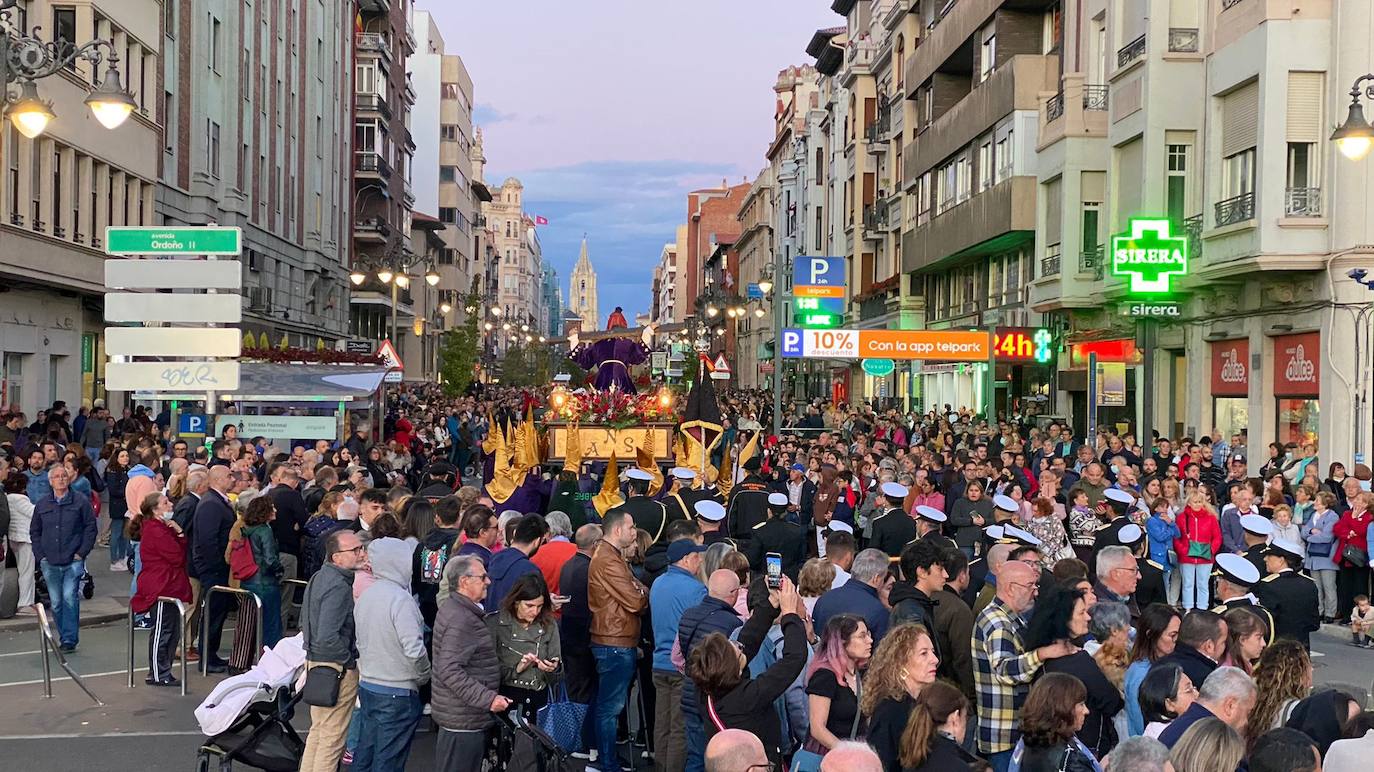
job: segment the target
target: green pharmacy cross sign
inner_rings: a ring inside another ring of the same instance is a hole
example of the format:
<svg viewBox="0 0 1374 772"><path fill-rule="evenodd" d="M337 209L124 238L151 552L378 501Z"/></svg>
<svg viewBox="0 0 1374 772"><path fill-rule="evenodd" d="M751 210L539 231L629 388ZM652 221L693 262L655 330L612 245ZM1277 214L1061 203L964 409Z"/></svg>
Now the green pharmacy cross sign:
<svg viewBox="0 0 1374 772"><path fill-rule="evenodd" d="M1171 275L1186 275L1188 268L1188 239L1184 236L1171 236L1169 220L1160 218L1131 219L1129 233L1112 237L1111 274L1129 278L1129 292L1133 294L1156 295L1170 293Z"/></svg>

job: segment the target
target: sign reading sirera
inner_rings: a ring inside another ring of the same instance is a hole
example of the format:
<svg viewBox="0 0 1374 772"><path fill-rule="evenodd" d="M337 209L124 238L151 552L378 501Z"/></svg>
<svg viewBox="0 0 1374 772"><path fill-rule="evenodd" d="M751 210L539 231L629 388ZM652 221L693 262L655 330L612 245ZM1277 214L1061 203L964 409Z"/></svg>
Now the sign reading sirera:
<svg viewBox="0 0 1374 772"><path fill-rule="evenodd" d="M1171 276L1187 274L1188 267L1188 238L1171 236L1170 223L1167 219L1132 219L1129 232L1112 237L1111 273L1115 275L1129 278L1129 291L1133 294L1165 294L1171 291Z"/></svg>

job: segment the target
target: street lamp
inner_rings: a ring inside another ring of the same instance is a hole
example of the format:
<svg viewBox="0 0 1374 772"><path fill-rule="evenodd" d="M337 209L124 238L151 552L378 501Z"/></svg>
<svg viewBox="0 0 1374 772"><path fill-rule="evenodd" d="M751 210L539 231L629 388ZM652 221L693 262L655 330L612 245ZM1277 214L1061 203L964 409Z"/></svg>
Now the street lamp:
<svg viewBox="0 0 1374 772"><path fill-rule="evenodd" d="M39 97L36 81L53 75L83 59L97 69L106 58L101 52L102 47L108 51L105 74L98 86L90 92L85 102L95 118L107 129L118 129L137 106L133 96L120 84L118 54L111 40L96 39L79 46L65 40L47 42L33 36L9 30L18 30L18 26L10 17L19 0L0 0L0 113L7 114L16 129L30 140L42 134L55 116L50 103ZM17 86L17 91L11 91L11 85Z"/></svg>
<svg viewBox="0 0 1374 772"><path fill-rule="evenodd" d="M441 279L440 275L435 271L433 267L430 267L423 276L427 284L432 287L437 286Z"/></svg>
<svg viewBox="0 0 1374 772"><path fill-rule="evenodd" d="M380 282L384 284L390 284L392 281L395 275L390 269L384 267L377 271L377 277Z"/></svg>
<svg viewBox="0 0 1374 772"><path fill-rule="evenodd" d="M451 304L445 301L440 304L439 308L442 314L446 315L451 312L452 308Z"/></svg>
<svg viewBox="0 0 1374 772"><path fill-rule="evenodd" d="M1362 83L1366 81L1374 81L1374 73L1359 76L1349 92L1352 99L1346 122L1334 131L1331 137L1340 152L1349 159L1355 161L1362 160L1374 146L1374 129L1365 118L1360 100L1361 94L1374 101L1374 84L1361 88Z"/></svg>
<svg viewBox="0 0 1374 772"><path fill-rule="evenodd" d="M360 286L366 279L366 274L359 270L356 269L350 272L349 277L350 281L356 286Z"/></svg>
<svg viewBox="0 0 1374 772"><path fill-rule="evenodd" d="M407 289L410 284L410 277L404 273L399 273L394 278L395 285L402 289Z"/></svg>

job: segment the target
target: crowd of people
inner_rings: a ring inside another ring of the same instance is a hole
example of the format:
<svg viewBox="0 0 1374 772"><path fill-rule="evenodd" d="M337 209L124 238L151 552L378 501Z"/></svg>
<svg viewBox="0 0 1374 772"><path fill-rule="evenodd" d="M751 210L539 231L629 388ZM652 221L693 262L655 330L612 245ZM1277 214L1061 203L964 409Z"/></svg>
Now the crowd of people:
<svg viewBox="0 0 1374 772"><path fill-rule="evenodd" d="M775 436L768 393L721 392L721 441L707 466L623 467L607 487L604 463L529 469L519 497L480 484L488 432L522 418L523 394L492 388L449 399L430 386L399 389L376 442L361 428L342 441L278 448L229 430L204 449L164 441L155 418L112 420L100 410L67 433L59 405L34 428L12 415L1 435L11 550L44 578L64 647L76 648L83 561L108 547L112 564L133 566L133 609L150 617L149 684L169 684L177 638L207 614L209 631L188 654L210 671L251 666L251 645L220 655L231 594L196 600L213 585L248 590L261 601L263 645L300 626L309 675L331 686L314 706L302 770L402 770L424 715L437 727L436 769L520 768L502 749L513 713L543 727L596 771L633 768L650 760L661 770L944 770L1253 772L1356 769L1374 723L1351 693L1314 687L1309 636L1327 622L1345 624L1355 647L1374 647L1374 609L1369 602L1370 470L1362 465L1318 467L1315 444L1275 445L1251 474L1245 436L1177 439L1101 432L1083 441L1065 424L986 420L948 407L922 415L818 401L788 406ZM622 501L608 506L594 494L610 487ZM255 634L239 614L235 637ZM186 618L162 596L187 602ZM550 719L577 716L572 730Z"/></svg>

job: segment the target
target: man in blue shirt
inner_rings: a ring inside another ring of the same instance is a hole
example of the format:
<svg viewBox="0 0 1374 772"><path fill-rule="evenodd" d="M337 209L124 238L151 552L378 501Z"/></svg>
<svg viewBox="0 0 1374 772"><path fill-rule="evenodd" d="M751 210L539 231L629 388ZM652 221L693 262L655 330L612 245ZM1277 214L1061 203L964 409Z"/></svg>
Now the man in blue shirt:
<svg viewBox="0 0 1374 772"><path fill-rule="evenodd" d="M663 769L685 769L685 719L680 707L683 687L683 674L672 662L672 650L684 612L700 603L706 596L706 587L698 577L702 564L702 554L707 548L699 544L700 537L675 539L667 547L668 569L654 581L650 591L650 606L654 643L652 680L655 690L655 740L656 758Z"/></svg>
<svg viewBox="0 0 1374 772"><path fill-rule="evenodd" d="M1198 697L1190 708L1169 724L1160 734L1158 739L1171 750L1190 726L1203 719L1213 717L1219 718L1243 737L1251 710L1256 703L1257 691L1254 681L1242 669L1227 666L1218 668L1200 685Z"/></svg>
<svg viewBox="0 0 1374 772"><path fill-rule="evenodd" d="M866 549L857 555L850 570L851 577L847 583L824 594L817 600L812 615L814 631L819 635L831 617L843 613L855 614L864 618L872 636L875 647L887 631L889 620L889 613L879 596L879 592L890 580L889 571L890 561L887 554L878 549Z"/></svg>
<svg viewBox="0 0 1374 772"><path fill-rule="evenodd" d="M84 562L95 544L97 530L96 519L89 497L75 494L70 488L70 475L64 466L56 465L46 473L51 492L35 503L30 530L33 551L49 588L50 604L60 637L60 650L66 653L75 652L78 643L80 584L85 571Z"/></svg>

